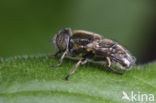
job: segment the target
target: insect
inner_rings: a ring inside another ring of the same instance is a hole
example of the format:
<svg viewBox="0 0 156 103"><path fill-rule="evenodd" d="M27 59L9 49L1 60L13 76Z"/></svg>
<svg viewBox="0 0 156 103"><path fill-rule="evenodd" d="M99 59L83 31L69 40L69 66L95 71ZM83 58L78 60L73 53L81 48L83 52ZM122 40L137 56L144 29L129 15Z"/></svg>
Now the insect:
<svg viewBox="0 0 156 103"><path fill-rule="evenodd" d="M104 38L100 35L95 33L82 30L76 30L72 32L73 31L69 28L65 28L65 29L60 30L56 36L52 40L55 46L57 53L53 56L58 56L56 55L61 54L61 57L58 63L50 67L54 68L60 65L62 65L61 64L63 60L66 55L73 57L78 57L80 58L73 68L71 72L67 75L65 79L68 80L68 79L75 71L80 64L84 64L88 62L89 61L101 62L105 62L106 64L106 68L112 72L120 75L124 74L122 73L121 73L116 70L111 68L111 65L117 66L118 68L126 70L126 69L130 69L134 64L135 66L135 61L136 61L135 57L131 55L129 51L122 46L116 42L110 39Z"/></svg>

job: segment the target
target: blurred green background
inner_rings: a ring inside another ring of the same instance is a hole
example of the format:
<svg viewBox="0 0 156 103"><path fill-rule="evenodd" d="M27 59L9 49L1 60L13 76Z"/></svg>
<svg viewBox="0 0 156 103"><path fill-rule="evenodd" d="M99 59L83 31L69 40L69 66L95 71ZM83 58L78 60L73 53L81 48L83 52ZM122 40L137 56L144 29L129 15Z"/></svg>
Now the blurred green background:
<svg viewBox="0 0 156 103"><path fill-rule="evenodd" d="M107 38L110 38L118 42L128 48L132 54L136 56L138 63L143 63L151 61L156 59L156 51L155 46L156 42L155 29L155 17L156 19L155 12L156 8L155 0L1 0L0 3L0 57L7 57L19 55L31 55L46 54L50 54L55 53L54 46L48 42L59 30L66 27L70 27L74 30L77 29L81 29L95 32L100 34Z"/></svg>

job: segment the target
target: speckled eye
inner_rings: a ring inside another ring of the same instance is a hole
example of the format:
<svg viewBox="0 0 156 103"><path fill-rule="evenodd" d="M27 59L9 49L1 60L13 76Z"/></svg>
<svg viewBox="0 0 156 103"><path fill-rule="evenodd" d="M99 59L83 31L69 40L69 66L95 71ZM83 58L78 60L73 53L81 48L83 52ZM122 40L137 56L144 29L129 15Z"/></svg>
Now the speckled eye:
<svg viewBox="0 0 156 103"><path fill-rule="evenodd" d="M59 50L57 45L56 42L56 36L54 36L52 41L55 47L56 51L58 51Z"/></svg>

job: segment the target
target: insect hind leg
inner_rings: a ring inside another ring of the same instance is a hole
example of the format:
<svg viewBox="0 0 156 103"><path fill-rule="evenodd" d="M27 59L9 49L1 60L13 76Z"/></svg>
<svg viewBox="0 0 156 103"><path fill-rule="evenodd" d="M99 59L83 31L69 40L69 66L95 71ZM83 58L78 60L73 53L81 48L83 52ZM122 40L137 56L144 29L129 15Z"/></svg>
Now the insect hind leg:
<svg viewBox="0 0 156 103"><path fill-rule="evenodd" d="M124 74L115 70L110 67L111 66L111 62L109 57L106 57L107 63L106 65L108 70L116 74L122 75Z"/></svg>

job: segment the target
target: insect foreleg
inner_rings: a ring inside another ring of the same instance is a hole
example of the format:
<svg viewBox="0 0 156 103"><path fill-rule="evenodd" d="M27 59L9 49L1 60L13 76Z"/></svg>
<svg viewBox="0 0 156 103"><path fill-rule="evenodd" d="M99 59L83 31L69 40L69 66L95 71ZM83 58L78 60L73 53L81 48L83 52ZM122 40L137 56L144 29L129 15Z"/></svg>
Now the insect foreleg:
<svg viewBox="0 0 156 103"><path fill-rule="evenodd" d="M61 51L58 51L53 55L54 57L59 56L57 55L61 53Z"/></svg>
<svg viewBox="0 0 156 103"><path fill-rule="evenodd" d="M61 51L57 51L56 53L49 56L49 58L53 58L58 56L59 53L60 55Z"/></svg>
<svg viewBox="0 0 156 103"><path fill-rule="evenodd" d="M65 80L69 80L68 79L76 70L78 66L86 60L87 59L80 59L75 65L70 73L66 76Z"/></svg>
<svg viewBox="0 0 156 103"><path fill-rule="evenodd" d="M67 53L67 51L65 51L62 55L58 63L50 67L53 68L54 68L62 64L62 62L64 58Z"/></svg>
<svg viewBox="0 0 156 103"><path fill-rule="evenodd" d="M116 74L123 75L123 73L121 73L115 70L110 67L111 66L111 62L109 57L106 57L107 62L106 67L107 65L108 70Z"/></svg>

